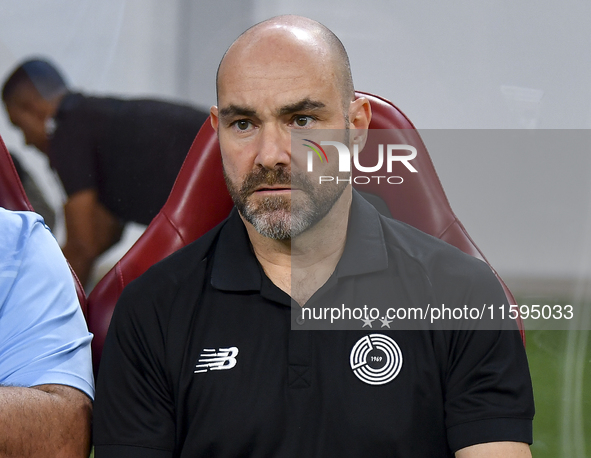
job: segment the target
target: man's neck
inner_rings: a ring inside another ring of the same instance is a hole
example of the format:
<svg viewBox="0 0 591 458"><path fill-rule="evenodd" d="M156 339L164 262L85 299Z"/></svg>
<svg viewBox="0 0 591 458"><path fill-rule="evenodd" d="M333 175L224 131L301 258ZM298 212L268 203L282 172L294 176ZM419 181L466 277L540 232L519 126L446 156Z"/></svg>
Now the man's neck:
<svg viewBox="0 0 591 458"><path fill-rule="evenodd" d="M326 216L314 226L291 240L283 241L271 239L258 233L250 223L245 222L246 228L256 256L266 274L276 286L283 290L302 306L306 303L311 296L326 282L335 269L344 251L352 194L349 186L343 193Z"/></svg>

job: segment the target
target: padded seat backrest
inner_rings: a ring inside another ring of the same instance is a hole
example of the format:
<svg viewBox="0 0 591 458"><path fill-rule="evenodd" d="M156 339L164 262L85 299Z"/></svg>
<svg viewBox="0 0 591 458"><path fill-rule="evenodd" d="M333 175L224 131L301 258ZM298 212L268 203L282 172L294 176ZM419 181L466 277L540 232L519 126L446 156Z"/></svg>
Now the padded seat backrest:
<svg viewBox="0 0 591 458"><path fill-rule="evenodd" d="M0 137L0 206L6 209L14 211L34 211L27 197L10 155L2 139Z"/></svg>

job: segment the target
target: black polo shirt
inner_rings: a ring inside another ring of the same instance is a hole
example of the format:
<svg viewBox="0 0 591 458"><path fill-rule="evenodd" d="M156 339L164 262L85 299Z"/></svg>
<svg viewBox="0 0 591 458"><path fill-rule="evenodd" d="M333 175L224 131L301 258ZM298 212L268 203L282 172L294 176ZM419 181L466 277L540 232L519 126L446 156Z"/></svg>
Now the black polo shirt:
<svg viewBox="0 0 591 458"><path fill-rule="evenodd" d="M533 395L524 349L518 331L458 331L373 329L306 331L291 329L291 298L269 281L253 253L243 224L235 210L228 220L196 242L160 262L126 288L116 308L103 353L95 402L95 457L354 457L448 457L461 448L484 441L532 441ZM412 286L417 265L424 270L426 278L439 278L429 286L436 298L450 281L472 289L489 288L498 300L499 286L484 264L399 222L382 217L360 197L354 196L344 262L351 255L352 239L365 248L354 255L361 269L382 270L394 262L403 281ZM371 358L371 347L385 349L391 363L386 380L381 367L359 366L359 354ZM335 285L345 285L357 278L339 263ZM443 271L449 256L453 264L466 263L463 269L452 268L453 278ZM462 296L484 294L479 291L461 291ZM467 279L457 279L459 271L465 272Z"/></svg>
<svg viewBox="0 0 591 458"><path fill-rule="evenodd" d="M210 113L192 107L158 100L138 99L120 99L108 97L91 97L76 93L69 93L63 99L54 118L55 130L50 138L48 154L51 165L59 175L68 196L83 190L96 190L101 203L123 222L131 221L147 225L164 205L194 138Z"/></svg>

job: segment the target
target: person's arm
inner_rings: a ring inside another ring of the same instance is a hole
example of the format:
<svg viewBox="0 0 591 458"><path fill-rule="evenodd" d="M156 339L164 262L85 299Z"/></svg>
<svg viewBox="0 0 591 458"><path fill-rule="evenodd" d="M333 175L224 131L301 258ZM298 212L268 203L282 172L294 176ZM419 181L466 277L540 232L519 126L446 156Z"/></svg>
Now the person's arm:
<svg viewBox="0 0 591 458"><path fill-rule="evenodd" d="M91 401L87 395L76 389L68 386L47 384L29 388L0 386L0 457L35 457L48 458L52 457L69 458L89 457L90 449L90 434L92 407Z"/></svg>
<svg viewBox="0 0 591 458"><path fill-rule="evenodd" d="M64 207L67 235L66 243L62 251L83 285L87 282L93 263L96 258L120 239L122 226L115 216L104 207L98 200L97 192L91 188L73 193L68 199Z"/></svg>
<svg viewBox="0 0 591 458"><path fill-rule="evenodd" d="M530 449L528 444L516 442L491 442L469 446L457 451L455 454L456 458L530 458L532 457Z"/></svg>
<svg viewBox="0 0 591 458"><path fill-rule="evenodd" d="M92 336L88 331L76 293L73 278L56 241L37 215L29 212L10 212L0 209L0 339L0 457L88 457L90 434L91 399L94 394L90 346Z"/></svg>

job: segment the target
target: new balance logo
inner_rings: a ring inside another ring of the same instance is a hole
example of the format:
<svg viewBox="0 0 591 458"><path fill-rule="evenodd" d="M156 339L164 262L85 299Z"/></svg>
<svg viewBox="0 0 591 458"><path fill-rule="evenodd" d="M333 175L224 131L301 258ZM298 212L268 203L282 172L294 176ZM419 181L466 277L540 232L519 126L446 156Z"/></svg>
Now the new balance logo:
<svg viewBox="0 0 591 458"><path fill-rule="evenodd" d="M194 373L199 373L206 372L210 370L225 370L233 368L237 364L236 356L238 355L239 351L237 347L230 347L228 348L220 348L219 350L213 349L203 349L198 361L198 364L196 364Z"/></svg>

